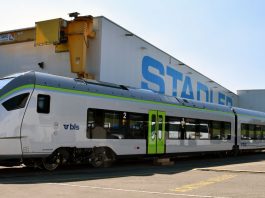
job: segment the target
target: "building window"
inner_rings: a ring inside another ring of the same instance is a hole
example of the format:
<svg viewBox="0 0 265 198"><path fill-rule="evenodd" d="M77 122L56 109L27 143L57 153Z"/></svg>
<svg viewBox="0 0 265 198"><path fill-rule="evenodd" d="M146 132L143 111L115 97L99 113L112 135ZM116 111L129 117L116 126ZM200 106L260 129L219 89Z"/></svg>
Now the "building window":
<svg viewBox="0 0 265 198"><path fill-rule="evenodd" d="M37 97L37 111L38 113L49 114L50 112L50 96L48 95L39 94Z"/></svg>
<svg viewBox="0 0 265 198"><path fill-rule="evenodd" d="M25 94L21 94L14 97L2 103L2 104L7 111L10 111L23 108L25 107L27 100L29 96L29 93L23 93Z"/></svg>

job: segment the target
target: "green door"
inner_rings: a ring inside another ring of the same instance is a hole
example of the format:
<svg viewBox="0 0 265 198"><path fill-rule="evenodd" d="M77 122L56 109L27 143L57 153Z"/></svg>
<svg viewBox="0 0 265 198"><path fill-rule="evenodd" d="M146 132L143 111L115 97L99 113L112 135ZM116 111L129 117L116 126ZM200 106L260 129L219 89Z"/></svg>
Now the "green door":
<svg viewBox="0 0 265 198"><path fill-rule="evenodd" d="M148 138L148 144L147 153L150 154L161 154L165 153L165 112L158 111L154 110L150 110L152 111L149 111Z"/></svg>

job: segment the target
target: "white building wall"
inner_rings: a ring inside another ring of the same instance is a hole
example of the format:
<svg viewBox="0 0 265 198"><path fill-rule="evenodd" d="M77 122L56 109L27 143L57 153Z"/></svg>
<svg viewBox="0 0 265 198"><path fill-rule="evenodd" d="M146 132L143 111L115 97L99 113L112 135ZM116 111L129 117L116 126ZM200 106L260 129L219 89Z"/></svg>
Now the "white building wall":
<svg viewBox="0 0 265 198"><path fill-rule="evenodd" d="M172 95L201 101L227 105L238 106L237 95L231 92L198 72L187 66L182 64L180 61L172 57L149 43L134 35L126 36L126 34L131 34L130 32L105 18L101 16L102 24L101 63L100 74L100 80L142 88L149 89L168 95Z"/></svg>
<svg viewBox="0 0 265 198"><path fill-rule="evenodd" d="M94 20L94 28L96 35L95 39L90 39L87 55L87 72L92 73L97 81L98 80L153 90L164 94L220 104L238 106L238 101L237 95L231 92L215 82L177 60L161 50L135 35L125 35L132 33L109 20L104 17L96 17ZM34 42L19 43L6 45L0 45L0 76L5 76L14 73L32 70L70 77L77 77L71 71L69 56L69 52L55 53L55 45L34 46ZM44 62L44 69L40 68L38 63Z"/></svg>
<svg viewBox="0 0 265 198"><path fill-rule="evenodd" d="M68 53L55 53L55 47L52 45L47 45L39 47L34 47L34 42L24 42L20 43L5 45L0 45L0 77L15 73L28 71L31 70L50 73L54 74L59 75L74 77L75 75L70 72L70 64L69 57ZM44 67L45 68L41 69L38 64L42 62L44 63Z"/></svg>
<svg viewBox="0 0 265 198"><path fill-rule="evenodd" d="M238 90L237 93L239 97L239 105L242 109L243 108L260 111L265 112L265 90Z"/></svg>

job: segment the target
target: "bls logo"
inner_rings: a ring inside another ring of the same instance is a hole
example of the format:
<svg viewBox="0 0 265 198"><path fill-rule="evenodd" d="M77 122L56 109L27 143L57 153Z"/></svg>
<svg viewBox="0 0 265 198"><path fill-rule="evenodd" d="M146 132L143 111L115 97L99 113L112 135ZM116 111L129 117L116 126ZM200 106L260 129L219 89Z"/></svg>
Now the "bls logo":
<svg viewBox="0 0 265 198"><path fill-rule="evenodd" d="M63 124L65 130L79 130L79 126L76 124Z"/></svg>

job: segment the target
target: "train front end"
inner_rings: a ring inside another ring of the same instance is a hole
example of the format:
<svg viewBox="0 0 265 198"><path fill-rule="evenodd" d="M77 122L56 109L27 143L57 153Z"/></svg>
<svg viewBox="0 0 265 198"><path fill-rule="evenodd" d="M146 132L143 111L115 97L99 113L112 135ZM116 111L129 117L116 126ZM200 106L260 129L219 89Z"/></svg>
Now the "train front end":
<svg viewBox="0 0 265 198"><path fill-rule="evenodd" d="M35 79L35 72L27 72L25 73L21 73L2 78L0 80L0 163L2 164L15 162L19 162L22 158L22 154L21 139L26 137L21 136L21 129L23 122L23 118L25 114L28 102L32 93L34 89Z"/></svg>

